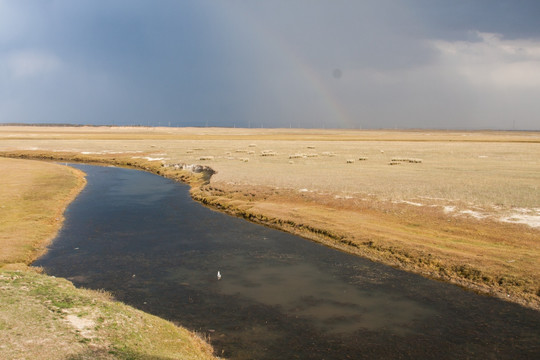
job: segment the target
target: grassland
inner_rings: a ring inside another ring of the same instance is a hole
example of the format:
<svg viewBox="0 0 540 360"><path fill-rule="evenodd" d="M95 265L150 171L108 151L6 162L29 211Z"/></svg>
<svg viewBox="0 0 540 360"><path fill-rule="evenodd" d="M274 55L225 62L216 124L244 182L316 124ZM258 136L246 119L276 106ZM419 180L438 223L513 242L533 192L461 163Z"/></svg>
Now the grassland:
<svg viewBox="0 0 540 360"><path fill-rule="evenodd" d="M0 206L0 249L0 267L8 265L13 268L19 264L24 265L30 263L42 254L48 243L55 235L63 220L63 211L67 205L85 185L84 175L76 169L35 161L22 161L11 159L0 159L0 181L2 185L0 189L0 198L2 202Z"/></svg>
<svg viewBox="0 0 540 360"><path fill-rule="evenodd" d="M45 246L55 234L62 222L62 213L69 202L78 193L85 183L82 173L71 168L45 162L0 158L0 252L0 358L5 359L198 359L214 359L210 346L190 332L162 319L147 314L115 301L107 293L75 288L69 281L41 274L27 265L44 251Z"/></svg>
<svg viewBox="0 0 540 360"><path fill-rule="evenodd" d="M540 132L369 131L343 130L173 128L118 128L86 127L72 128L0 127L0 150L6 156L107 163L132 166L192 183L192 197L211 207L270 226L286 230L346 251L410 271L520 303L538 309L540 303ZM204 164L217 172L205 179L185 171L175 169L173 164ZM415 162L401 161L407 159L420 160Z"/></svg>

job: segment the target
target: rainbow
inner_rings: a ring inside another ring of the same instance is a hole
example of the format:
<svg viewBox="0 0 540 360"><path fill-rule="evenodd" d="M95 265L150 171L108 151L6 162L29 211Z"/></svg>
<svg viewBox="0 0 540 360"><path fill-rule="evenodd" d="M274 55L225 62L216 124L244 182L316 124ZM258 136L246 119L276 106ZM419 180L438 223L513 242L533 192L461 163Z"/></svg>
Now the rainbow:
<svg viewBox="0 0 540 360"><path fill-rule="evenodd" d="M306 85L306 90L313 90L320 100L318 104L323 106L325 113L325 126L340 128L352 128L357 126L350 115L346 108L329 88L325 83L320 73L313 69L313 68L285 39L281 38L275 33L266 28L259 22L257 22L249 12L243 9L239 3L227 2L226 7L217 9L216 15L222 18L228 14L232 15L229 21L233 24L241 24L252 33L260 40L260 44L265 47L265 51L269 50L278 57L279 60L294 70L305 81L301 82ZM212 9L216 10L215 5Z"/></svg>
<svg viewBox="0 0 540 360"><path fill-rule="evenodd" d="M301 57L297 52L294 52L288 43L284 41L278 41L280 42L275 42L280 50L280 53L287 58L288 62L294 66L300 73L305 80L307 84L313 88L321 99L321 103L324 104L329 115L329 120L335 125L339 125L333 127L353 127L353 122L347 110L325 84L319 73L317 72L305 61Z"/></svg>

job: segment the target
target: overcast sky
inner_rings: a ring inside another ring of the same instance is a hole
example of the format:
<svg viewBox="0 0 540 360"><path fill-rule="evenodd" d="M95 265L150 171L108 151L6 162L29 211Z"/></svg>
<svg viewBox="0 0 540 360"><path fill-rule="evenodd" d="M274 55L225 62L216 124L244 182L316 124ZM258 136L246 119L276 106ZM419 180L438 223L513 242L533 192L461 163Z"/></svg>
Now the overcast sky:
<svg viewBox="0 0 540 360"><path fill-rule="evenodd" d="M217 1L135 0L0 0L0 122L197 126L371 128L517 129L540 130L540 0L307 0L261 1L223 0Z"/></svg>

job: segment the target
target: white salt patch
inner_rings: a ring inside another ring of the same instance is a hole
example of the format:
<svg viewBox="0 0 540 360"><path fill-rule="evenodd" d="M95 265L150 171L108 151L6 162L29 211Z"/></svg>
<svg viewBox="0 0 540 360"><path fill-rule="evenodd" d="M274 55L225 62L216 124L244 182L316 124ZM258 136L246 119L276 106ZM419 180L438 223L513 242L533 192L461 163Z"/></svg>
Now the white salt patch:
<svg viewBox="0 0 540 360"><path fill-rule="evenodd" d="M423 196L419 196L419 198L431 200L437 200L448 201L448 199L444 198L437 197Z"/></svg>
<svg viewBox="0 0 540 360"><path fill-rule="evenodd" d="M351 196L341 196L337 195L336 194L335 199L353 199L353 197Z"/></svg>
<svg viewBox="0 0 540 360"><path fill-rule="evenodd" d="M470 210L464 210L459 212L461 213L459 214L467 215L471 216L477 219L483 219L487 217L487 215L476 211Z"/></svg>
<svg viewBox="0 0 540 360"><path fill-rule="evenodd" d="M510 223L518 223L527 225L534 228L540 228L540 208L534 208L530 209L524 208L517 208L512 210L515 211L508 215L499 218L500 221Z"/></svg>
<svg viewBox="0 0 540 360"><path fill-rule="evenodd" d="M520 224L524 224L529 226L533 228L540 228L540 208L514 208L512 212L500 217L494 215L472 210L464 210L460 211L455 215L467 215L473 217L477 219L484 219L489 218L503 222L509 223ZM448 214L458 211L455 206L444 206L443 211Z"/></svg>
<svg viewBox="0 0 540 360"><path fill-rule="evenodd" d="M146 157L134 156L130 158L135 159L145 159L149 161L155 161L168 160L168 158L158 158Z"/></svg>
<svg viewBox="0 0 540 360"><path fill-rule="evenodd" d="M455 211L456 209L456 207L454 206L444 206L444 212L446 213L450 213Z"/></svg>
<svg viewBox="0 0 540 360"><path fill-rule="evenodd" d="M120 151L106 150L102 150L104 151L96 152L86 151L82 151L81 154L115 154L132 153L138 153L142 151Z"/></svg>
<svg viewBox="0 0 540 360"><path fill-rule="evenodd" d="M540 216L528 215L515 215L513 216L502 217L501 216L500 221L510 223L519 223L527 225L534 228L540 228Z"/></svg>
<svg viewBox="0 0 540 360"><path fill-rule="evenodd" d="M513 208L512 210L519 213L523 214L534 215L540 215L540 208Z"/></svg>
<svg viewBox="0 0 540 360"><path fill-rule="evenodd" d="M424 204L413 202L402 200L404 201L397 201L394 203L402 203L415 206L420 207L420 206L424 206Z"/></svg>
<svg viewBox="0 0 540 360"><path fill-rule="evenodd" d="M132 153L136 151L120 151L108 150L107 150L103 150L102 153L109 154L115 154ZM139 151L137 151L137 152L141 152Z"/></svg>

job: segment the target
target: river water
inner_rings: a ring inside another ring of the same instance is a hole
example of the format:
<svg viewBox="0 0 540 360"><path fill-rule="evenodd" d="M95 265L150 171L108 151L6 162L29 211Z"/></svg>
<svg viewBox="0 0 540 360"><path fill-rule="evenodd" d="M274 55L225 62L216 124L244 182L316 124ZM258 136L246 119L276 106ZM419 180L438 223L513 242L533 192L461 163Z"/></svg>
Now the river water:
<svg viewBox="0 0 540 360"><path fill-rule="evenodd" d="M463 290L455 286L427 279L337 251L289 234L257 225L213 211L190 199L188 186L148 173L129 169L73 164L87 174L88 185L67 210L64 226L46 254L33 264L44 267L48 274L68 278L77 286L109 290L119 300L198 332L211 342L219 356L231 359L447 359L540 359L540 312ZM216 277L219 270L222 276L221 281Z"/></svg>

